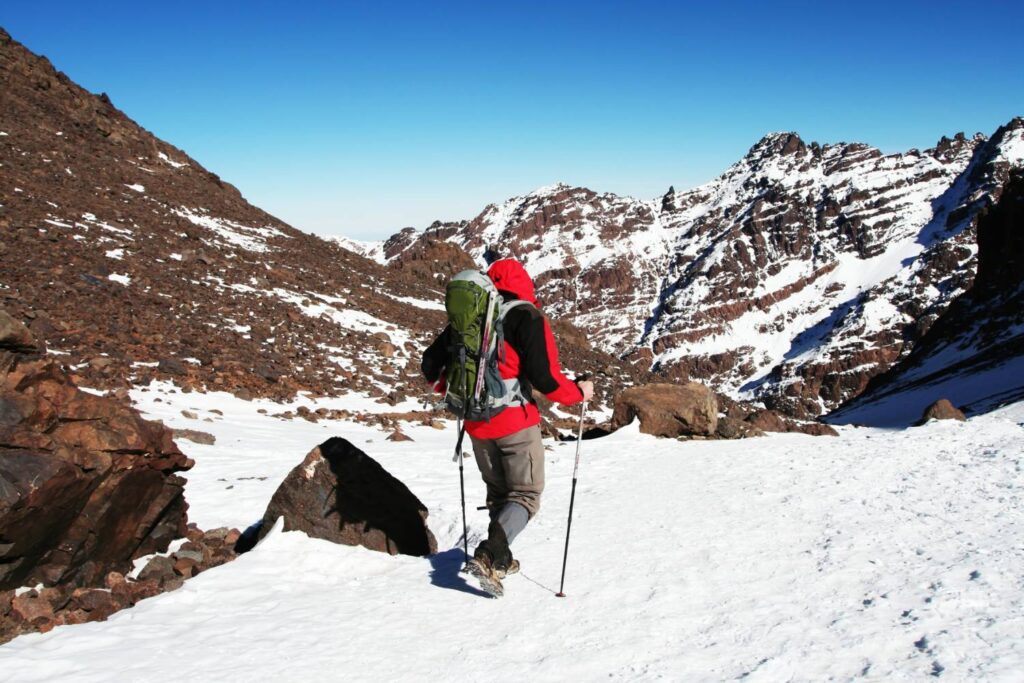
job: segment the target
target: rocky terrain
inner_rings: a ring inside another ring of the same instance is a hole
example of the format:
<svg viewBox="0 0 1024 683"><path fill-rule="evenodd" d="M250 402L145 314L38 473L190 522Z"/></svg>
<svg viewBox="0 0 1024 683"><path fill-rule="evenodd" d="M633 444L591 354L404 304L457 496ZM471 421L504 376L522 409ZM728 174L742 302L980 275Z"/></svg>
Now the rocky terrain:
<svg viewBox="0 0 1024 683"><path fill-rule="evenodd" d="M977 224L977 272L971 287L952 302L918 342L912 352L885 373L873 378L864 394L829 418L837 422L862 422L884 424L907 424L934 395L949 396L970 413L987 411L1006 403L1024 399L1024 232L1024 169L1013 172L997 204L982 211Z"/></svg>
<svg viewBox="0 0 1024 683"><path fill-rule="evenodd" d="M187 526L183 473L194 465L172 442L171 431L158 422L145 421L138 412L115 398L94 395L77 388L55 360L49 359L27 328L0 309L0 643L27 631L48 630L56 625L100 620L137 601L177 587L188 577L233 557L226 529L220 535ZM138 558L167 551L173 540L187 535L189 540L174 556L154 558L137 577L126 578Z"/></svg>
<svg viewBox="0 0 1024 683"><path fill-rule="evenodd" d="M408 228L390 238L373 254L392 264L446 240L479 260L489 253L520 257L537 281L540 299L554 312L587 331L596 347L638 362L667 379L701 379L734 396L753 399L793 416L807 418L832 410L862 392L870 379L906 356L953 299L970 287L976 267L975 227L979 211L997 201L1011 169L1024 162L1024 119L1017 118L991 135L943 137L933 148L886 155L866 144L808 144L794 133L770 134L758 142L746 156L709 184L682 193L671 189L658 200L647 202L560 184L489 206L473 220L434 224L420 233Z"/></svg>
<svg viewBox="0 0 1024 683"><path fill-rule="evenodd" d="M241 396L289 397L300 391L332 396L355 389L392 402L423 391L418 368L420 352L443 325L443 277L469 263L451 244L411 251L394 268L385 268L336 244L296 230L248 203L237 190L178 149L154 137L120 112L106 95L90 94L0 30L0 232L0 303L49 347L83 384L122 393L131 385L168 377L187 390L223 389ZM609 372L605 386L635 381L630 366L595 350L577 332L580 348L565 348L567 363L576 371Z"/></svg>

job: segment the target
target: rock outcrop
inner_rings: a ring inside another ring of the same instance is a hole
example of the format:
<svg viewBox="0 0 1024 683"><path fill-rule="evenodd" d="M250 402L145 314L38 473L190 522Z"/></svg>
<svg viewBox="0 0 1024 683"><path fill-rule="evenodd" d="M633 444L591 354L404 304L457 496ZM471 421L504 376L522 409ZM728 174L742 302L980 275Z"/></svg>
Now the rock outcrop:
<svg viewBox="0 0 1024 683"><path fill-rule="evenodd" d="M641 433L670 438L699 436L710 437L716 434L718 423L718 404L714 392L700 383L691 382L683 385L657 383L627 389L616 396L611 424L613 429L618 429L639 417Z"/></svg>
<svg viewBox="0 0 1024 683"><path fill-rule="evenodd" d="M436 540L426 523L428 510L404 484L392 476L377 462L345 439L334 437L317 446L287 476L273 496L262 520L262 533L269 530L280 516L284 518L284 529L302 531L312 537L347 545L357 545L385 553L424 556L437 552Z"/></svg>
<svg viewBox="0 0 1024 683"><path fill-rule="evenodd" d="M987 411L1006 403L1024 399L1024 230L1024 168L1013 172L997 203L981 212L977 228L977 275L970 289L957 298L931 326L910 354L884 374L874 378L862 396L829 418L834 421L905 427L914 422L937 396L944 396L971 414Z"/></svg>
<svg viewBox="0 0 1024 683"><path fill-rule="evenodd" d="M945 420L966 421L966 417L962 411L956 407L947 399L942 398L936 401L925 410L918 424L924 424L931 420Z"/></svg>
<svg viewBox="0 0 1024 683"><path fill-rule="evenodd" d="M185 534L187 506L183 496L184 480L176 474L191 468L192 462L173 444L171 432L159 423L146 421L125 402L80 391L56 362L22 353L36 346L27 331L5 314L0 318L5 330L0 345L0 590L41 583L47 586L70 584L84 586L100 584L108 571L126 572L133 558L166 549L170 541Z"/></svg>
<svg viewBox="0 0 1024 683"><path fill-rule="evenodd" d="M132 606L144 599L179 588L186 579L210 568L226 563L236 557L234 546L240 535L238 530L221 528L204 532L189 524L186 542L170 556L158 555L152 558L134 579L114 570L104 576L101 585L81 587L66 584L40 589L0 592L0 644L19 635L36 631L45 632L57 626L105 620L115 612Z"/></svg>
<svg viewBox="0 0 1024 683"><path fill-rule="evenodd" d="M698 380L804 421L836 408L865 390L870 380L904 358L956 296L969 288L978 264L972 246L978 213L1000 196L1011 169L1024 163L1024 119L1016 118L986 139L985 135L943 137L934 148L887 155L863 143L807 144L794 133L768 134L721 176L700 187L645 201L559 184L488 206L471 221L435 224L419 235L407 230L389 241L384 255L395 261L417 252L420 243L442 239L460 246L477 259L496 249L522 260L538 284L538 295L549 311L588 332L596 348L621 355L658 373L660 381Z"/></svg>

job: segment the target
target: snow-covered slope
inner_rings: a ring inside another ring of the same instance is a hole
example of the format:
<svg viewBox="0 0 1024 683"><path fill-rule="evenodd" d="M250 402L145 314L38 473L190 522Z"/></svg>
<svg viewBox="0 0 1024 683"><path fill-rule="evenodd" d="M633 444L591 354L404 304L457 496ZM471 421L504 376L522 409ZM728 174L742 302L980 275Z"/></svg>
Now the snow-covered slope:
<svg viewBox="0 0 1024 683"><path fill-rule="evenodd" d="M1024 171L1015 171L1006 185L997 204L984 212L978 222L977 274L970 289L952 302L908 356L886 373L877 377L865 393L830 417L832 421L904 426L918 419L924 409L940 396L971 412L981 412L1002 404L1024 399L1024 233Z"/></svg>
<svg viewBox="0 0 1024 683"><path fill-rule="evenodd" d="M953 680L1016 681L1024 667L1024 602L1019 579L1024 560L1021 460L1024 455L1024 405L1020 404L962 423L943 422L898 432L844 426L838 439L779 434L751 441L685 442L653 439L628 427L604 439L584 441L564 599L557 599L574 445L549 443L546 460L548 483L542 511L513 546L523 572L506 580L506 597L499 602L485 597L458 572L461 561L458 473L450 458L455 431L409 426L414 442L385 443L382 432L354 422L289 423L257 413L276 404L242 402L227 395L170 393L168 384L133 393L144 412L177 428L196 426L181 410L194 411L218 444L187 448L197 464L187 477L191 516L203 526L244 524L259 517L278 482L311 446L335 434L352 440L404 481L427 506L441 552L430 558L394 557L276 532L253 552L100 623L59 627L49 633L22 636L0 648L0 670L7 681L210 680L845 680L923 680L938 674ZM466 477L472 542L485 532L485 515L473 509L485 492L472 468ZM374 404L354 396L317 405L358 410Z"/></svg>
<svg viewBox="0 0 1024 683"><path fill-rule="evenodd" d="M977 211L997 197L1010 169L1024 162L1024 119L1016 119L987 139L983 136L943 138L933 149L886 155L864 144L808 145L793 133L769 134L720 177L703 186L647 202L558 184L490 206L470 222L435 224L418 236L406 230L389 240L385 256L396 259L419 240L448 239L481 260L487 251L520 257L539 284L539 294L552 310L587 330L602 348L637 358L670 375L705 379L734 394L760 398L797 415L816 415L862 392L868 380L903 355L951 300L969 286L974 271L974 222Z"/></svg>
<svg viewBox="0 0 1024 683"><path fill-rule="evenodd" d="M387 260L384 255L384 241L377 241L359 240L338 235L333 236L328 236L326 239L335 243L344 248L381 264L386 264Z"/></svg>

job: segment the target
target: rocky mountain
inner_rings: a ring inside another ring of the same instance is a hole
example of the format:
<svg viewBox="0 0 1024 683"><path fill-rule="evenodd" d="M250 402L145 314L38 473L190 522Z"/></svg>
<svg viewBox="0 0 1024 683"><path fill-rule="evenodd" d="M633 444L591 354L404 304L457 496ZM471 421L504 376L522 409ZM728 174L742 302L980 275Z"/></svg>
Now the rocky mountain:
<svg viewBox="0 0 1024 683"><path fill-rule="evenodd" d="M0 305L24 323L88 386L117 390L155 378L169 378L187 389L223 389L244 396L290 397L298 391L332 395L354 390L392 401L423 389L418 370L420 351L443 325L443 284L434 276L450 269L446 254L426 254L407 268L385 268L343 246L299 231L248 203L238 191L183 152L147 132L116 108L105 94L92 95L0 30L0 232ZM606 369L620 362L593 350L584 341L579 350L566 349L571 367L580 371Z"/></svg>
<svg viewBox="0 0 1024 683"><path fill-rule="evenodd" d="M950 399L969 413L985 412L1006 403L1024 399L1024 217L1024 170L1014 170L997 204L981 212L977 227L977 272L971 288L954 300L907 356L885 373L874 378L862 395L830 417L830 421L864 423L888 426L905 426L918 418L930 401L939 395Z"/></svg>
<svg viewBox="0 0 1024 683"><path fill-rule="evenodd" d="M661 199L646 201L557 184L489 207L470 221L434 224L421 232L406 229L384 242L382 261L391 263L439 241L451 242L479 261L488 253L520 257L538 283L539 295L549 308L587 332L597 348L625 357L670 378L706 380L737 397L752 398L797 417L819 416L861 393L872 378L906 355L952 300L970 286L976 267L975 228L978 212L998 199L1010 169L1024 162L1024 119L1016 118L987 138L983 135L943 137L934 148L887 155L865 144L807 144L796 133L767 134L747 155L710 183L681 193L671 188Z"/></svg>

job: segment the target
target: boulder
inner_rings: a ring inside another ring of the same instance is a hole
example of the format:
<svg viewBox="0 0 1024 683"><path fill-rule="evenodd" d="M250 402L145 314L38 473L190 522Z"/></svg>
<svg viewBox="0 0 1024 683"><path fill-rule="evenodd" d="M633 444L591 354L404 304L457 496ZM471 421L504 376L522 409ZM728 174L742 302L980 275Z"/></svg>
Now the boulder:
<svg viewBox="0 0 1024 683"><path fill-rule="evenodd" d="M966 421L966 417L964 413L952 404L949 400L943 398L934 402L926 409L917 425L922 425L933 419L938 420L949 420Z"/></svg>
<svg viewBox="0 0 1024 683"><path fill-rule="evenodd" d="M165 550L169 542L185 533L187 507L183 494L184 480L175 473L189 469L193 463L173 444L171 432L160 423L145 421L136 410L121 401L80 391L55 362L17 354L8 366L0 368L0 444L4 448L0 466L0 590L39 583L50 586L72 582L78 585L99 585L109 571L127 572L134 558Z"/></svg>
<svg viewBox="0 0 1024 683"><path fill-rule="evenodd" d="M38 350L35 338L26 326L12 317L7 311L0 309L0 348L16 352L32 353Z"/></svg>
<svg viewBox="0 0 1024 683"><path fill-rule="evenodd" d="M639 417L641 433L673 438L681 436L713 436L716 432L718 420L718 407L715 394L707 387L695 381L683 385L669 384L651 384L630 388L620 393L615 400L611 428L617 429L631 422L635 417Z"/></svg>
<svg viewBox="0 0 1024 683"><path fill-rule="evenodd" d="M379 463L343 438L333 437L312 450L286 477L273 496L263 518L262 533L266 533L280 516L284 518L284 529L303 531L309 536L347 545L359 545L382 553L424 556L437 552L436 540L426 524L428 511L419 499L401 482L388 473Z"/></svg>

